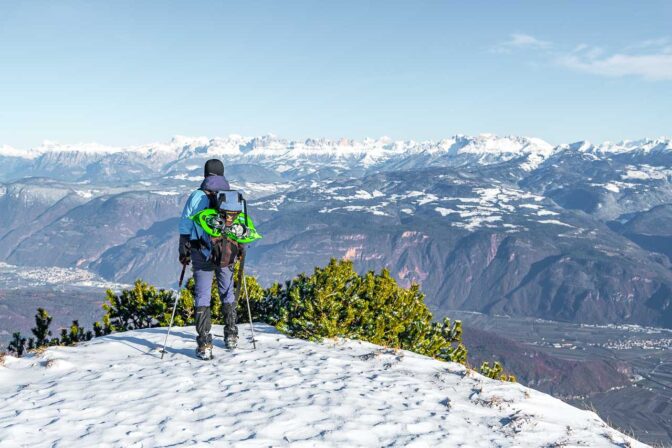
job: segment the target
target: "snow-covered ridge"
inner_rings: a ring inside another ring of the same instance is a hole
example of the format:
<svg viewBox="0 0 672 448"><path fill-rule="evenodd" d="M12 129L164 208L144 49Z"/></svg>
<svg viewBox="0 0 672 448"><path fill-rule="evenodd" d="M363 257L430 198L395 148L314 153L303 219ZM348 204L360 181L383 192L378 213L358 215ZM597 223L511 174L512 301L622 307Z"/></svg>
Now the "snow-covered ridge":
<svg viewBox="0 0 672 448"><path fill-rule="evenodd" d="M29 150L18 149L5 144L5 145L0 146L0 156L7 157L12 157L29 159L33 159L37 157L43 153L35 149L27 149Z"/></svg>
<svg viewBox="0 0 672 448"><path fill-rule="evenodd" d="M90 155L101 155L128 152L150 157L157 152L170 154L177 160L198 156L230 156L267 157L276 155L349 157L350 156L366 156L373 161L387 155L399 155L409 152L419 152L426 151L430 153L445 152L462 153L499 152L518 152L525 148L536 145L546 150L550 145L537 139L528 140L519 138L484 136L472 138L459 136L437 142L393 141L388 138L356 140L346 139L331 140L325 139L308 139L304 141L295 141L283 139L274 136L254 137L243 137L234 135L226 138L187 137L177 136L167 143L155 143L123 147L104 146L96 143L68 144L58 144L47 141L38 147L25 150L13 148L7 145L0 147L0 156L32 159L48 153L80 153Z"/></svg>
<svg viewBox="0 0 672 448"><path fill-rule="evenodd" d="M406 351L395 351L364 342L330 339L321 344L285 337L269 326L257 325L258 350L254 351L247 340L248 325L239 326L243 337L238 351L224 351L220 337L215 343L215 360L206 362L194 358L194 327L177 328L170 338L168 354L162 361L157 354L166 329L151 329L114 334L72 347L51 347L40 355L21 358L6 357L0 371L0 393L5 399L0 410L0 446L169 446L182 445L203 446L290 447L305 446L467 446L471 447L544 446L639 447L644 445L608 427L596 414L575 408L549 396L520 385L487 379L454 363L444 363Z"/></svg>
<svg viewBox="0 0 672 448"><path fill-rule="evenodd" d="M275 136L245 137L234 135L225 138L189 137L178 136L166 143L154 143L124 147L115 147L96 144L59 144L47 142L38 147L23 151L7 146L0 147L0 160L10 159L0 172L0 179L15 179L34 176L54 177L59 179L96 181L100 179L137 181L156 176L186 176L185 180L200 176L203 161L209 158L221 158L229 165L257 165L289 180L315 176L322 178L324 173L328 177L352 171L392 171L428 167L476 167L511 162L511 166L530 172L535 170L549 161L565 154L577 153L586 158L598 160L617 154L628 154L645 157L665 153L672 154L672 139L650 139L617 144L607 143L596 146L586 142L555 146L535 138L483 134L475 137L460 135L437 141L394 141L388 138L353 140L308 139L303 141L286 140Z"/></svg>
<svg viewBox="0 0 672 448"><path fill-rule="evenodd" d="M515 154L538 153L549 154L554 147L541 139L521 137L500 137L488 134L484 134L476 137L458 136L438 141L394 141L386 137L358 141L350 139L309 139L302 141L287 140L273 136L253 137L242 137L236 134L225 138L188 137L177 136L167 143L155 143L123 147L106 146L95 143L61 144L45 141L41 146L25 150L13 148L7 145L0 147L0 156L12 157L35 158L43 154L59 152L103 155L124 152L137 153L149 157L158 152L171 154L178 160L197 155L203 156L232 155L255 157L292 154L296 156L326 155L335 157L366 156L373 161L384 156L426 152L430 154L442 153L453 154Z"/></svg>
<svg viewBox="0 0 672 448"><path fill-rule="evenodd" d="M645 154L653 152L661 152L672 151L672 137L661 137L652 139L627 140L615 143L613 142L606 142L596 145L588 141L582 141L570 144L563 144L558 146L558 150L562 151L571 150L586 153L590 153L598 155L603 154L619 154L636 152Z"/></svg>
<svg viewBox="0 0 672 448"><path fill-rule="evenodd" d="M367 138L360 141L343 138L334 140L310 138L302 141L285 139L271 135L259 137L244 137L236 134L221 138L175 136L170 142L164 143L158 142L146 144L117 147L93 143L63 144L47 141L37 147L26 149L19 149L6 145L0 146L0 156L33 159L47 153L80 153L92 155L102 155L126 152L136 153L149 157L158 153L173 155L177 160L198 154L202 156L220 155L270 156L276 154L349 156L356 155L366 155L373 159L386 155L396 155L425 152L429 154L445 153L450 155L469 154L534 154L547 156L557 151L568 150L597 153L620 153L634 151L650 152L672 150L672 137L663 137L652 139L628 140L616 143L606 142L596 145L588 141L583 141L555 146L538 138L514 136L498 136L490 134L482 134L478 136L459 135L437 141L393 140L387 137L375 139Z"/></svg>

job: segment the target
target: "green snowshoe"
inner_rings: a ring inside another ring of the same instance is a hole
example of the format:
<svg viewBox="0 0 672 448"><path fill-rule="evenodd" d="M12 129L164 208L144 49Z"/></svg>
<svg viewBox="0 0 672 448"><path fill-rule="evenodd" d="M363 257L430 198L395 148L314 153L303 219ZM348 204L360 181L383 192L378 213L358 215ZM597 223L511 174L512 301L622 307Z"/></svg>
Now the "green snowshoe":
<svg viewBox="0 0 672 448"><path fill-rule="evenodd" d="M212 208L208 208L201 211L191 217L207 234L213 237L219 237L223 235L230 239L239 243L247 244L262 238L262 235L258 233L251 218L243 213L238 214L232 225L227 227L225 224L225 219L220 212Z"/></svg>

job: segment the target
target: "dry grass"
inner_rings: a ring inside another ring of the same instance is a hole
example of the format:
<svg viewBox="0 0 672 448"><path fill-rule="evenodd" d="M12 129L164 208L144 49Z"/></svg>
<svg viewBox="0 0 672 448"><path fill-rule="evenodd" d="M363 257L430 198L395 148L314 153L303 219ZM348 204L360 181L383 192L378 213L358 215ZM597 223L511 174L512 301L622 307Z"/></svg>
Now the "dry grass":
<svg viewBox="0 0 672 448"><path fill-rule="evenodd" d="M494 408L501 410L503 410L507 408L511 405L512 401L503 398L503 397L497 395L492 395L489 399L477 398L472 401L477 404L485 407Z"/></svg>
<svg viewBox="0 0 672 448"><path fill-rule="evenodd" d="M593 412L602 418L607 427L621 433L630 438L637 440L635 436L634 430L631 428L622 428L613 423L608 417L604 418L601 417L593 403L589 402L590 403L584 403L583 406L586 410ZM604 436L611 442L625 448L629 448L633 445L627 440L622 442L618 442L614 439L610 433L605 433Z"/></svg>
<svg viewBox="0 0 672 448"><path fill-rule="evenodd" d="M476 369L467 361L464 365L466 369L464 376L465 377L472 378L470 377L475 377L476 373L478 373Z"/></svg>
<svg viewBox="0 0 672 448"><path fill-rule="evenodd" d="M29 352L36 355L41 355L50 347L45 345L46 346L41 346L31 350Z"/></svg>
<svg viewBox="0 0 672 448"><path fill-rule="evenodd" d="M594 406L592 402L587 402L583 404L585 410L587 410L599 415L597 410L595 406Z"/></svg>
<svg viewBox="0 0 672 448"><path fill-rule="evenodd" d="M4 352L0 352L0 366L2 366L4 365L6 353Z"/></svg>

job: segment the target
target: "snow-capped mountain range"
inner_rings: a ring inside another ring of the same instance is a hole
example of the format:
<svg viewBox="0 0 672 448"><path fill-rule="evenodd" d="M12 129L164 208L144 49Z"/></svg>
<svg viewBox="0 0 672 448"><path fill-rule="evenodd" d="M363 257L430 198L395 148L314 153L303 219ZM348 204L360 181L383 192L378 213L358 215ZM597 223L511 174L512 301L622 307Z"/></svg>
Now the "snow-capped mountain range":
<svg viewBox="0 0 672 448"><path fill-rule="evenodd" d="M245 340L249 333L248 325L240 325L244 338L238 351L225 351L217 340L214 360L206 363L192 357L195 334L194 327L177 328L169 340L168 355L162 360L159 355L165 329L147 329L113 334L71 347L50 347L45 352L22 358L6 357L0 365L0 392L6 399L0 413L0 447L66 445L70 447L207 445L259 447L334 446L363 447L386 446L459 446L480 447L549 446L640 447L647 446L607 426L594 412L580 410L551 397L518 384L490 380L456 363L445 363L405 351L388 349L364 342L336 339L319 344L286 337L267 325L257 326L258 350L253 350Z"/></svg>
<svg viewBox="0 0 672 448"><path fill-rule="evenodd" d="M234 135L225 138L187 137L177 136L167 143L156 143L124 147L115 147L96 144L59 144L47 141L38 147L22 150L5 145L0 148L0 160L4 161L0 176L8 180L33 175L53 175L61 179L94 180L95 176L119 175L125 179L137 179L149 175L183 174L185 170L196 173L200 168L196 161L213 157L221 157L234 164L256 163L280 173L297 176L313 173L328 164L331 169L358 169L375 170L406 169L410 166L459 166L469 164L491 165L516 159L520 161L520 167L528 171L533 170L550 157L565 152L577 152L605 158L611 155L659 153L669 155L672 151L671 138L648 139L596 145L584 142L554 146L538 138L518 137L501 137L484 134L474 137L460 135L437 141L393 141L388 138L357 140L342 139L338 140L316 139L297 141L282 139L271 135L251 138Z"/></svg>
<svg viewBox="0 0 672 448"><path fill-rule="evenodd" d="M62 144L46 140L37 148L19 149L6 145L0 146L0 156L34 159L49 153L78 153L92 155L107 155L117 153L134 153L148 159L156 159L168 153L174 161L199 155L267 157L286 155L299 159L308 155L343 157L368 155L372 160L404 154L412 155L424 152L432 154L442 153L451 155L468 154L484 155L489 154L497 156L532 154L548 155L555 152L573 150L592 153L614 153L668 151L672 149L670 137L651 139L629 140L618 142L606 142L595 145L588 141L583 141L555 146L538 138L481 134L474 137L459 135L436 141L393 140L387 137L372 139L356 140L343 138L335 140L323 139L289 140L270 135L259 137L245 137L238 135L217 138L176 136L167 143L158 142L149 144L118 147L103 145L96 143Z"/></svg>
<svg viewBox="0 0 672 448"><path fill-rule="evenodd" d="M250 252L250 268L265 284L286 279L340 256L354 260L359 270L388 268L403 284L420 283L436 313L442 314L453 308L601 324L624 323L672 327L672 232L666 220L672 208L672 140L665 138L595 145L585 142L554 146L535 138L483 135L474 137L458 136L434 142L310 139L298 142L275 137L175 138L169 142L118 148L95 145L58 145L50 142L26 152L4 146L0 156L0 221L0 260L12 265L87 269L115 283L131 283L138 277L163 286L174 286L179 268L175 260L176 220L185 198L201 181L204 160L221 157L232 185L246 192L254 219L264 237Z"/></svg>

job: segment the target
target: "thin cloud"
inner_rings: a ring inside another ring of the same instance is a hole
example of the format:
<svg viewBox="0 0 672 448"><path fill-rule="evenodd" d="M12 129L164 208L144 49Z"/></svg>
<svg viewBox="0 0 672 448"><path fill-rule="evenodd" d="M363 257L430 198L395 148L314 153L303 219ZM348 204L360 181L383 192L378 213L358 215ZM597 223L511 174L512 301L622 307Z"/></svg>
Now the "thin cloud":
<svg viewBox="0 0 672 448"><path fill-rule="evenodd" d="M585 44L581 44L569 51L544 51L545 56L549 58L549 62L571 70L600 76L613 77L635 76L651 81L665 81L672 80L672 39L668 37L660 37L635 43L626 47L619 52L608 52L602 48ZM526 34L512 34L508 40L493 47L493 51L500 53L512 53L513 49L548 50L554 45L550 42L541 40Z"/></svg>
<svg viewBox="0 0 672 448"><path fill-rule="evenodd" d="M510 35L510 38L506 41L498 44L491 48L493 52L500 53L510 53L514 50L519 49L534 49L538 50L550 48L552 43L542 40L530 35L521 33L515 33Z"/></svg>
<svg viewBox="0 0 672 448"><path fill-rule="evenodd" d="M562 66L577 71L597 75L611 77L636 76L652 81L672 80L672 47L660 47L655 50L644 53L623 53L605 54L602 50L586 46L582 46L570 53L556 57L556 63Z"/></svg>
<svg viewBox="0 0 672 448"><path fill-rule="evenodd" d="M672 40L668 37L659 37L661 38L650 39L635 43L625 48L625 51L631 51L635 50L642 51L640 50L659 49L672 48Z"/></svg>

